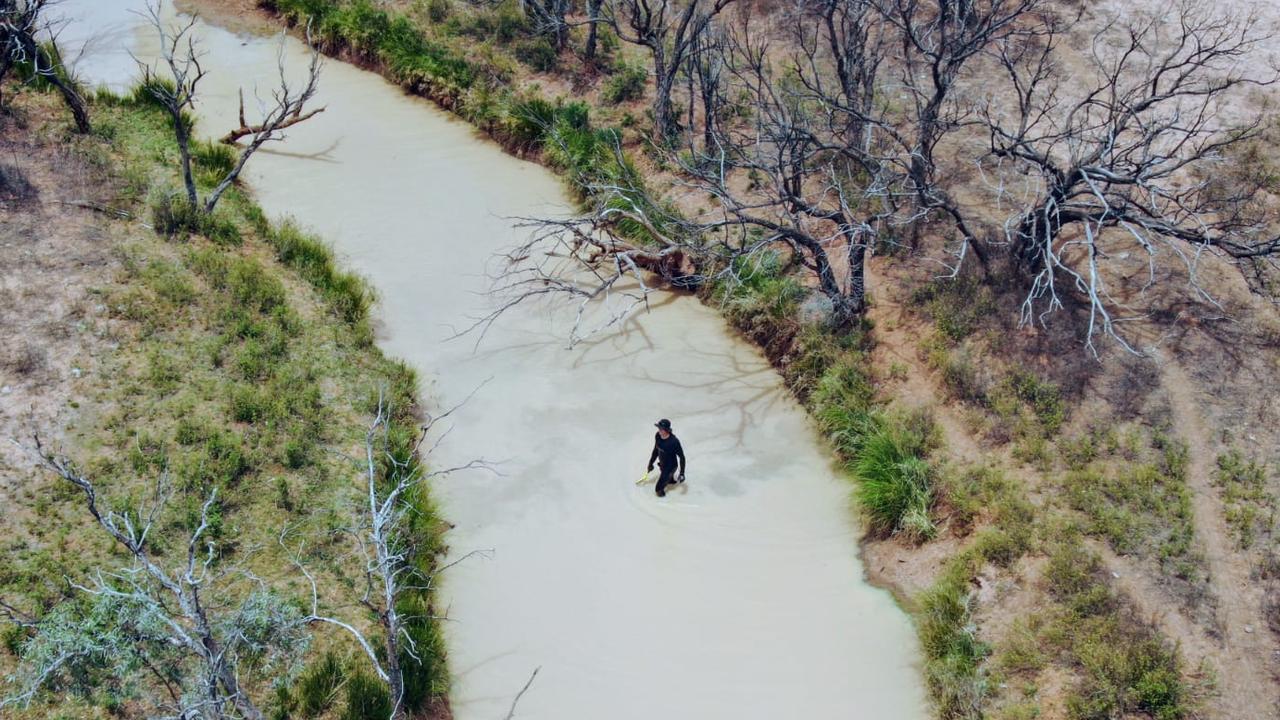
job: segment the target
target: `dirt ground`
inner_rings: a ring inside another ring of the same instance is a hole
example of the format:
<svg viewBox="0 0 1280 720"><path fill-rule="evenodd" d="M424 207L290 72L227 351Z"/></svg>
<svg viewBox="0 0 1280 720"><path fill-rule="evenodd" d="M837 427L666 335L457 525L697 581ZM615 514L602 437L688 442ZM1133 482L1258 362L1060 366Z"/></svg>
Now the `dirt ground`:
<svg viewBox="0 0 1280 720"><path fill-rule="evenodd" d="M111 319L97 289L112 278L118 265L99 210L90 209L110 204L94 169L76 157L58 136L35 139L20 130L24 117L0 114L0 169L4 182L0 189L0 325L5 331L0 336L0 507L17 507L10 500L19 487L32 487L23 481L33 473L32 433L39 427L57 434L41 439L56 444L75 427L81 399L92 394L101 356L112 348Z"/></svg>

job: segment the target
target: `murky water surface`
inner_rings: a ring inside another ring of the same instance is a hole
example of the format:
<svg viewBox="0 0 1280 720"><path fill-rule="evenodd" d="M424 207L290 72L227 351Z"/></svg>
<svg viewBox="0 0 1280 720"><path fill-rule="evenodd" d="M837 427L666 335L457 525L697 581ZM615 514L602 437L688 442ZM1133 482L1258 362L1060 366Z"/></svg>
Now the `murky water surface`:
<svg viewBox="0 0 1280 720"><path fill-rule="evenodd" d="M488 308L486 267L494 253L522 239L506 217L564 211L568 203L556 178L536 165L514 159L458 121L367 72L329 60L319 99L328 109L252 160L246 177L270 215L295 217L333 242L348 264L370 278L381 294L382 345L419 369L433 407L453 405L478 388L432 463L440 466L479 457L500 462L501 476L470 473L451 477L435 490L455 528L449 536L452 557L491 548L489 559L472 558L450 571L443 589L456 713L461 720L501 718L534 668L542 668L516 716L557 720L851 718L906 720L926 715L913 629L887 594L864 583L847 493L804 415L754 348L731 336L715 312L688 298L669 298L621 331L570 351L563 348L571 311L529 306L502 319L480 346L446 339ZM142 2L78 0L60 6L74 20L62 32L65 44L90 43L77 68L83 79L124 89L137 74L130 52L145 58L156 52L154 38L132 11ZM198 108L202 131L218 136L234 124L237 88L271 90L279 39L240 36L200 25L207 76ZM661 500L634 482L645 467L658 417L671 417L692 467L687 485ZM285 44L285 64L297 73L305 67L305 49L292 39Z"/></svg>

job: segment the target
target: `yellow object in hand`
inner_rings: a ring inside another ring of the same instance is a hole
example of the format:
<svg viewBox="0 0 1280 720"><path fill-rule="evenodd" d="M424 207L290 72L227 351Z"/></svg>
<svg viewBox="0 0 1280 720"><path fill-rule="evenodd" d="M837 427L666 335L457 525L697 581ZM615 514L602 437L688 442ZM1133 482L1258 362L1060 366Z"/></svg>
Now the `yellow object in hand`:
<svg viewBox="0 0 1280 720"><path fill-rule="evenodd" d="M636 482L637 486L646 483L649 479L650 474L647 470Z"/></svg>

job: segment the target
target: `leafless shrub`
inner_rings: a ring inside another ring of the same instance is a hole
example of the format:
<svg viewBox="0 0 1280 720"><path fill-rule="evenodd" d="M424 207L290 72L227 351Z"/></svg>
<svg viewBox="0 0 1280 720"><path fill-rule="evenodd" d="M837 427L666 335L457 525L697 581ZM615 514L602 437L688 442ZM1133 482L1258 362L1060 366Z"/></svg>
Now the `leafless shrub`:
<svg viewBox="0 0 1280 720"><path fill-rule="evenodd" d="M10 209L27 206L37 202L39 195L37 188L31 183L26 174L20 167L5 163L0 163L0 208Z"/></svg>
<svg viewBox="0 0 1280 720"><path fill-rule="evenodd" d="M31 376L47 367L47 353L44 349L19 339L10 339L0 362L7 370L19 376Z"/></svg>

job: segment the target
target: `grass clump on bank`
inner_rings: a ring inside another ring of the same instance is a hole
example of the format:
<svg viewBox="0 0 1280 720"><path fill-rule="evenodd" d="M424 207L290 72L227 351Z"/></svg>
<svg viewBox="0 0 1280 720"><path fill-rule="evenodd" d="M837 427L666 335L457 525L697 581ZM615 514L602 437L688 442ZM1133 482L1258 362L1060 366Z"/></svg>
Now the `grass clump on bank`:
<svg viewBox="0 0 1280 720"><path fill-rule="evenodd" d="M952 559L932 587L916 599L919 608L916 614L921 645L926 658L925 679L942 720L976 720L984 716L983 711L992 684L984 664L991 651L989 646L978 639L974 617L977 599L970 582L982 557L977 551L970 551Z"/></svg>
<svg viewBox="0 0 1280 720"><path fill-rule="evenodd" d="M931 539L936 531L930 512L934 502L934 468L923 457L926 451L926 438L906 427L904 423L893 423L880 420L872 432L862 439L861 448L850 465L856 483L855 498L869 522L871 531L885 534L901 532L908 537L921 540Z"/></svg>

